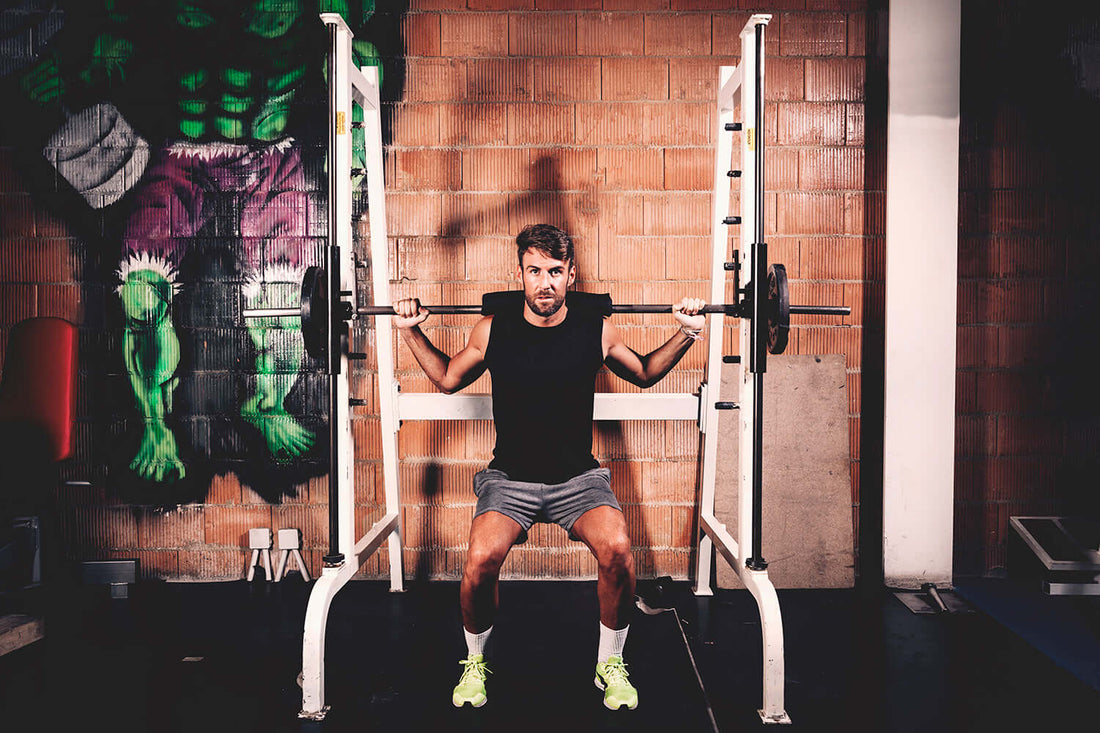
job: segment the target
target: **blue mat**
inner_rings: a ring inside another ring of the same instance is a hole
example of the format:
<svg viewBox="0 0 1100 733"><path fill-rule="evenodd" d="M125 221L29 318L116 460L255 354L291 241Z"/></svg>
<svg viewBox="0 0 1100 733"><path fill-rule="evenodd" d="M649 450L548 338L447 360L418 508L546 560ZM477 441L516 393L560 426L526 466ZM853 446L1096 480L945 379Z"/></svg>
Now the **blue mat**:
<svg viewBox="0 0 1100 733"><path fill-rule="evenodd" d="M1100 597L1049 596L1040 591L1037 584L1025 585L1013 579L956 579L954 589L969 602L1038 649L1060 666L1095 689L1100 690Z"/></svg>

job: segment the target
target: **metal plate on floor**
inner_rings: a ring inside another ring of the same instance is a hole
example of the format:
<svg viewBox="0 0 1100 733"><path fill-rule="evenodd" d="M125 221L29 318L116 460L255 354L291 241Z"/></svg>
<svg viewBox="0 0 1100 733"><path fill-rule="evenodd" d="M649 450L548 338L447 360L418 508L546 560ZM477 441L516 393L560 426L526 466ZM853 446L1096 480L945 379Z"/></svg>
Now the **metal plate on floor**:
<svg viewBox="0 0 1100 733"><path fill-rule="evenodd" d="M926 591L900 592L893 594L915 614L964 613L972 613L973 609L953 591L947 590L937 590L939 596L947 610L943 611Z"/></svg>

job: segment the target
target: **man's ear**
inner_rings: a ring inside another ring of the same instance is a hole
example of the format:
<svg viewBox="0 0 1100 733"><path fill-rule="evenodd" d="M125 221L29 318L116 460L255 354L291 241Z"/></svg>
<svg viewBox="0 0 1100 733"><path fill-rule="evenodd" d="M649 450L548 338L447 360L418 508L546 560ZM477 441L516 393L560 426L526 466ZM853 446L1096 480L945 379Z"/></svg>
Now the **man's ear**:
<svg viewBox="0 0 1100 733"><path fill-rule="evenodd" d="M575 281L576 277L576 270L574 262L570 262L569 269L569 276L568 280L567 287L572 286Z"/></svg>

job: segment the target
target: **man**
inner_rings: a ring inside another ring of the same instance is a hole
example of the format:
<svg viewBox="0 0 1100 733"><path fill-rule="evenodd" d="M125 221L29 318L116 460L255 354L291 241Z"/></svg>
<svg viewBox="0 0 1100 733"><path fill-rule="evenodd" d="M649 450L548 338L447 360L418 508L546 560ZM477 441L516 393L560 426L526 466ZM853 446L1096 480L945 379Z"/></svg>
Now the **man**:
<svg viewBox="0 0 1100 733"><path fill-rule="evenodd" d="M681 329L663 345L644 357L626 346L614 325L595 310L566 304L566 293L576 276L573 242L565 232L547 224L527 226L516 238L523 298L515 306L482 318L473 328L467 345L452 358L437 349L418 327L430 315L415 298L397 302L393 322L430 380L444 393L453 393L472 383L488 368L492 376L493 407L497 438L492 463L474 477L474 490L478 498L459 595L468 650L463 673L452 695L453 705L481 707L486 701L484 648L491 631L496 610L499 571L512 545L524 542L533 522L555 522L591 549L598 563L597 592L600 610L600 638L594 683L605 691L604 706L612 709L637 707L637 691L629 682L623 656L635 586L634 566L625 518L610 487L610 472L597 464L591 453L594 380L603 363L614 373L639 387L649 387L664 377L700 336L705 323L702 300L686 298L672 310Z"/></svg>

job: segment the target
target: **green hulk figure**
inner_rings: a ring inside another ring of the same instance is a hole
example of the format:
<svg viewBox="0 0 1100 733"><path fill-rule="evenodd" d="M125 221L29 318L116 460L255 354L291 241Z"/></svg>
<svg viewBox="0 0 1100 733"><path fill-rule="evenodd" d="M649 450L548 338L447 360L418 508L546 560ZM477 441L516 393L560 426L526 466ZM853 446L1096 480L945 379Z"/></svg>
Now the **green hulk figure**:
<svg viewBox="0 0 1100 733"><path fill-rule="evenodd" d="M169 422L181 350L172 315L173 298L179 292L178 266L194 238L211 225L239 236L244 308L285 307L296 300L305 267L315 261L315 244L307 235L307 218L315 210L305 185L300 146L291 135L292 117L309 77L323 73L326 43L319 12L339 12L355 29L374 13L374 0L320 0L166 0L157 4L131 0L103 0L94 34L80 43L90 58L78 67L55 52L22 75L22 86L32 99L46 106L91 99L97 102L69 116L43 152L94 208L106 206L127 193L131 196L123 232L118 292L125 317L124 359L143 424L141 443L129 467L142 478L159 482L183 478L187 472ZM304 354L298 317L251 320L247 326L256 351L256 392L242 401L241 416L259 431L276 460L290 460L310 450L316 438L283 405L297 378ZM356 39L354 63L381 65L374 45ZM148 143L133 130L138 127L156 142ZM77 47L78 30L64 49ZM223 220L229 210L235 221L229 228Z"/></svg>

